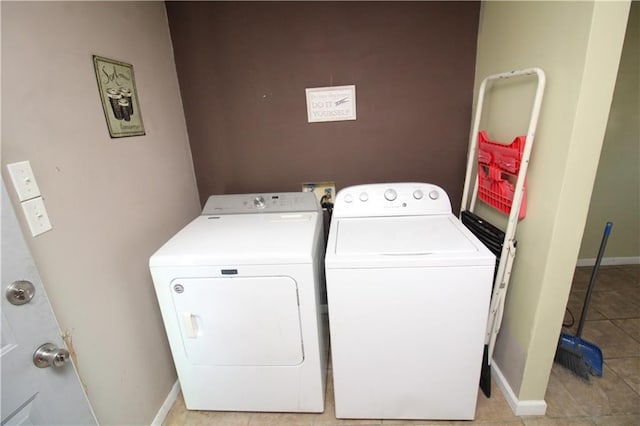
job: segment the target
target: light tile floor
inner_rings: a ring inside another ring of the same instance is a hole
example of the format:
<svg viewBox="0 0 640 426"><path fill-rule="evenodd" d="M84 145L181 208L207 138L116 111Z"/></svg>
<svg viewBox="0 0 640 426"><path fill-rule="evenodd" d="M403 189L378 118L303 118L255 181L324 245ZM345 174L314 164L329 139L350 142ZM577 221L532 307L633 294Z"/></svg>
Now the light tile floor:
<svg viewBox="0 0 640 426"><path fill-rule="evenodd" d="M177 398L163 425L220 425L224 426L253 425L313 426L354 425L444 425L455 424L518 425L536 426L557 425L580 426L585 425L640 426L640 265L602 266L595 286L582 338L598 345L603 350L605 361L603 378L594 378L588 383L576 377L558 365L553 366L545 398L548 406L546 416L520 417L514 415L494 382L491 398L486 398L482 392L478 391L478 402L475 421L449 422L378 420L339 420L335 418L332 379L329 371L325 412L320 414L250 413L193 411L187 410L181 395ZM575 326L564 331L575 333L591 272L591 267L576 268L568 306L575 317Z"/></svg>

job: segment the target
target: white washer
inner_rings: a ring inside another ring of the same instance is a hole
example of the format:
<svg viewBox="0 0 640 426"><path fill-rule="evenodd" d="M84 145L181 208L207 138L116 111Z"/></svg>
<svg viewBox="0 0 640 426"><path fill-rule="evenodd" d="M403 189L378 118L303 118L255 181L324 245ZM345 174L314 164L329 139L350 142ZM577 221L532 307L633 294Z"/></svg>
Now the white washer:
<svg viewBox="0 0 640 426"><path fill-rule="evenodd" d="M199 410L305 412L323 412L324 405L327 353L324 328L319 302L324 280L323 268L324 246L322 214L313 193L282 193L276 194L229 195L210 196L200 216L173 237L150 258L150 269L187 409Z"/></svg>
<svg viewBox="0 0 640 426"><path fill-rule="evenodd" d="M423 183L366 184L347 188L338 193L334 207L325 259L336 413L337 418L416 419L474 419L495 257L452 213L447 193L437 186Z"/></svg>

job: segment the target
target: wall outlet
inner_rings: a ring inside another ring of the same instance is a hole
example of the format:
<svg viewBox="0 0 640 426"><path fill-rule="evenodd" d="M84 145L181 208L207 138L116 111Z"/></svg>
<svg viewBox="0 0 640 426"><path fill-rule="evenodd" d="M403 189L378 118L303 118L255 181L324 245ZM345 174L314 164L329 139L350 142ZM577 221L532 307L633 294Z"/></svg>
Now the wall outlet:
<svg viewBox="0 0 640 426"><path fill-rule="evenodd" d="M332 206L335 200L336 191L334 182L317 182L313 183L302 183L302 192L313 192L318 200L318 201L323 208L325 208L329 205Z"/></svg>

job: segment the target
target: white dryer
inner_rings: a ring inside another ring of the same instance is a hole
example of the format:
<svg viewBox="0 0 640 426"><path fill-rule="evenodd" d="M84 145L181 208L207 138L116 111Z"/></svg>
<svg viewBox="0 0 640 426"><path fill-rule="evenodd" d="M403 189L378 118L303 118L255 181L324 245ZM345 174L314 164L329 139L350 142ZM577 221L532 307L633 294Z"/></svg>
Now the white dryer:
<svg viewBox="0 0 640 426"><path fill-rule="evenodd" d="M231 195L210 196L200 216L173 237L150 258L150 269L187 409L198 410L304 412L322 412L324 408L327 348L319 300L324 284L323 264L324 240L321 210L313 193L282 193L276 194Z"/></svg>
<svg viewBox="0 0 640 426"><path fill-rule="evenodd" d="M336 413L337 418L412 419L474 419L495 257L452 213L449 199L445 191L434 185L422 183L396 183L355 186L344 189L337 194L330 229L325 260Z"/></svg>

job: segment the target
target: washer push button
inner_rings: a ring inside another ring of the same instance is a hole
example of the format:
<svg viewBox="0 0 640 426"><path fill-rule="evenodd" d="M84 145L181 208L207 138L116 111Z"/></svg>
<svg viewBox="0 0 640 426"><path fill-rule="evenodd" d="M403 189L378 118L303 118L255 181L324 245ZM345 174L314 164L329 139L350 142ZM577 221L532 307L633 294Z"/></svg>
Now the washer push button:
<svg viewBox="0 0 640 426"><path fill-rule="evenodd" d="M385 199L389 201L394 201L397 197L397 192L393 189L389 188L391 189L387 189L384 194Z"/></svg>

